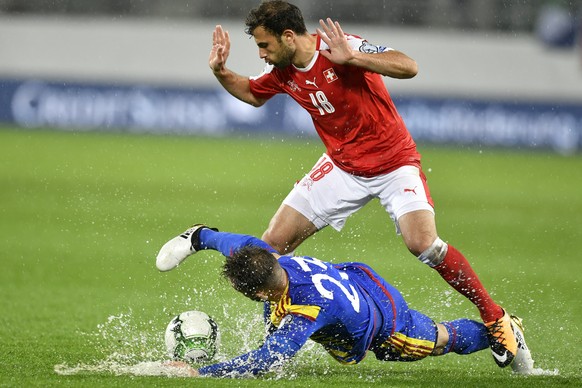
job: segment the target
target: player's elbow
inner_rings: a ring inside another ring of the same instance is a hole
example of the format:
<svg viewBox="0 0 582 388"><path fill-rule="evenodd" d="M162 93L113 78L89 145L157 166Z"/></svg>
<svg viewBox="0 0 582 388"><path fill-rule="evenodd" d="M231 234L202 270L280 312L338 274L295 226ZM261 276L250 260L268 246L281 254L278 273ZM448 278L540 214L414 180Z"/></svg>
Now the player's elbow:
<svg viewBox="0 0 582 388"><path fill-rule="evenodd" d="M265 104L267 100L254 97L254 95L250 94L246 96L241 98L240 99L240 100L254 107L260 107Z"/></svg>
<svg viewBox="0 0 582 388"><path fill-rule="evenodd" d="M407 72L408 77L406 78L411 78L415 77L418 73L418 65L416 61L412 60L408 67L408 74Z"/></svg>
<svg viewBox="0 0 582 388"><path fill-rule="evenodd" d="M400 73L398 78L404 79L408 79L413 78L418 74L418 65L416 61L412 59L409 58L404 64L403 62L401 69L400 68Z"/></svg>
<svg viewBox="0 0 582 388"><path fill-rule="evenodd" d="M265 104L266 100L263 100L255 99L251 101L250 100L249 104L257 108L263 106Z"/></svg>
<svg viewBox="0 0 582 388"><path fill-rule="evenodd" d="M405 54L397 51L390 51L389 53L392 59L392 63L391 74L386 74L394 78L405 79L412 78L416 76L418 72L418 65L416 61Z"/></svg>

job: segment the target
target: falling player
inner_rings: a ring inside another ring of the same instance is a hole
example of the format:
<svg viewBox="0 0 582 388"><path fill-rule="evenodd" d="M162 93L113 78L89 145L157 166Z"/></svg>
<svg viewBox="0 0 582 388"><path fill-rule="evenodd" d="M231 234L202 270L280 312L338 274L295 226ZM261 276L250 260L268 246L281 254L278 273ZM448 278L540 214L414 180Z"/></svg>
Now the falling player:
<svg viewBox="0 0 582 388"><path fill-rule="evenodd" d="M261 240L247 235L219 232L201 225L197 225L169 241L161 249L155 262L160 270L172 269L192 253L206 249L219 250L226 258L222 273L235 289L253 300L267 302L266 319L270 326L269 334L260 348L227 361L195 369L182 362L169 363L174 367L185 368L191 376L234 377L264 373L292 358L309 339L321 344L332 357L343 364L358 364L370 352L382 361L417 361L429 356L437 356L449 353L468 354L488 348L487 329L482 323L467 319L436 323L425 315L409 308L401 294L366 264L354 262L334 264L306 256L281 256L271 247ZM520 348L511 366L515 372L527 374L533 369L533 361L524 340L520 318L511 316L511 324L517 336Z"/></svg>

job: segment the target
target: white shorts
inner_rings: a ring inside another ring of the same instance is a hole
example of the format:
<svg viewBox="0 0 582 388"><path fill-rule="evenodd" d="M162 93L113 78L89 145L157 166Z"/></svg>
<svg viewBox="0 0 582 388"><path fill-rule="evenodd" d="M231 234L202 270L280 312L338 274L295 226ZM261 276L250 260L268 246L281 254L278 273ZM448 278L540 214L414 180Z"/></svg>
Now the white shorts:
<svg viewBox="0 0 582 388"><path fill-rule="evenodd" d="M324 154L309 173L297 183L285 199L283 203L298 211L311 221L319 229L329 225L338 231L342 229L348 217L360 209L374 198L378 198L381 204L388 213L395 224L397 232L399 234L398 221L399 217L407 213L418 210L428 210L434 213L433 202L424 175L416 166L403 166L390 173L369 178L352 175L338 168L327 154Z"/></svg>

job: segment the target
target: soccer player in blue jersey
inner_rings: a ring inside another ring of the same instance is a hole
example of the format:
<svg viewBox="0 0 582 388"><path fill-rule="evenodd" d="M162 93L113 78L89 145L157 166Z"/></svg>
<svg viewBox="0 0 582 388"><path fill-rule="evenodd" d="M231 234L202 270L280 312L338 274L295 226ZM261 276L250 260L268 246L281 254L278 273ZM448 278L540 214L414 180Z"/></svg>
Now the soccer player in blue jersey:
<svg viewBox="0 0 582 388"><path fill-rule="evenodd" d="M358 364L370 350L381 361L416 361L428 356L437 356L449 353L468 354L488 348L487 329L483 323L467 319L436 323L425 315L409 308L399 291L388 283L370 267L362 263L353 262L334 264L306 256L281 256L268 244L252 236L220 232L201 225L196 225L163 245L158 255L156 265L162 271L174 268L188 256L198 251L208 249L217 250L227 257L223 267L223 274L235 289L253 300L268 302L265 312L271 329L264 343L260 348L227 361L195 369L182 362L171 363L173 367L187 368L190 376L234 377L264 373L292 358L309 339L321 344L332 357L343 364ZM534 366L524 340L520 319L512 316L512 326L521 347L512 364L514 371L525 373Z"/></svg>

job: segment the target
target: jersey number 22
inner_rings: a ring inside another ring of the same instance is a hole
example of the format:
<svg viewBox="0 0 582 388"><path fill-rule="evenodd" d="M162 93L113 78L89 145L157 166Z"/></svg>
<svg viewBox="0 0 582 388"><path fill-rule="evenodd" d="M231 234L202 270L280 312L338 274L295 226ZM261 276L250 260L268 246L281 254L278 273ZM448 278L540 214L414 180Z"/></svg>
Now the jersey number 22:
<svg viewBox="0 0 582 388"><path fill-rule="evenodd" d="M327 299L334 300L334 292L324 287L323 282L325 281L329 282L339 288L345 296L350 302L356 313L360 313L360 302L359 297L353 285L349 285L350 289L346 288L342 283L341 280L348 280L348 276L346 272L339 271L341 279L336 279L325 273L318 273L311 276L312 281L321 296ZM313 264L323 269L327 270L329 268L318 259L301 257L292 257L301 267L304 272L311 272L311 269L308 264L309 263Z"/></svg>

